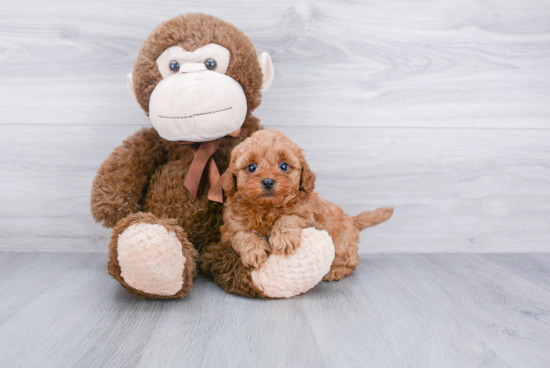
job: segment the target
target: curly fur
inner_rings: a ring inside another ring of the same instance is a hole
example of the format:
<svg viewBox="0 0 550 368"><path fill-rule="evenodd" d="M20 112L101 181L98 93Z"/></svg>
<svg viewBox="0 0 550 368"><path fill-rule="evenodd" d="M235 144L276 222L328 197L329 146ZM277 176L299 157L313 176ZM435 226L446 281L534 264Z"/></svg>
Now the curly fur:
<svg viewBox="0 0 550 368"><path fill-rule="evenodd" d="M115 234L128 225L132 215L141 212L150 213L152 221L168 221L179 228L196 249L200 250L203 246L220 241L219 227L222 223L222 204L209 201L206 196L209 189L207 175L203 176L196 198L192 198L183 184L193 157L191 147L165 140L152 128L143 128L123 142L101 165L92 185L91 208L94 219L107 227L116 227L111 241L109 271L125 288L136 295L154 297L162 296L146 295L125 285L117 272ZM220 145L213 157L221 174L228 168L231 150L255 131L262 129L257 118L250 114L261 102L262 73L253 44L242 32L232 25L213 16L202 14L186 14L171 19L158 26L145 41L141 49L133 71L134 88L137 100L147 115L150 94L162 77L156 65L156 59L167 48L178 45L187 50L192 51L209 43L217 43L227 48L231 53L229 66L226 74L239 82L247 98L248 112L241 129L241 136L236 138L225 137L220 140Z"/></svg>
<svg viewBox="0 0 550 368"><path fill-rule="evenodd" d="M306 162L303 150L277 130L265 130L256 132L233 150L229 167L222 177L222 183L228 196L224 210L224 224L221 228L223 250L231 247L240 255L242 264L249 269L258 269L266 260L270 254L292 255L300 244L303 229L310 227L327 231L332 238L335 248L335 257L330 270L324 278L325 281L339 280L353 272L360 261L357 251L360 231L366 227L373 226L389 219L393 213L392 209L380 208L373 212L364 212L354 218L344 214L341 208L321 198L314 190L315 176ZM269 191L262 187L261 182L265 178L275 179L276 183L273 190ZM279 165L284 160L291 168L286 172L280 171ZM256 172L248 173L247 166L254 162L257 166ZM225 280L226 276L216 275L218 279ZM208 255L210 259L216 255Z"/></svg>

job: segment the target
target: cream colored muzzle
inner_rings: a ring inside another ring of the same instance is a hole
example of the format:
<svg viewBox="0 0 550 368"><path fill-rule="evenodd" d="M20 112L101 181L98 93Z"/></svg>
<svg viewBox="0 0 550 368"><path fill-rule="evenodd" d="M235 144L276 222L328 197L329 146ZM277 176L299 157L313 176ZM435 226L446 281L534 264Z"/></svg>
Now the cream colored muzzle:
<svg viewBox="0 0 550 368"><path fill-rule="evenodd" d="M243 124L247 111L247 101L243 90L239 83L227 75L208 70L203 63L183 63L177 73L160 81L151 94L149 105L149 117L154 127L162 138L172 141L183 141L200 142L211 141L225 136L238 130Z"/></svg>

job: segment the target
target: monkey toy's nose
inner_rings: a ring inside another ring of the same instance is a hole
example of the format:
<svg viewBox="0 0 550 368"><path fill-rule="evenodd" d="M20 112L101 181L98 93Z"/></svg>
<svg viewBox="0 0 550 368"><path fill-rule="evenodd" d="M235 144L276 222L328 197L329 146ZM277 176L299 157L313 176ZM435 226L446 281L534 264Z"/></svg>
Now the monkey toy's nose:
<svg viewBox="0 0 550 368"><path fill-rule="evenodd" d="M269 179L264 179L261 183L264 188L270 190L275 186L275 182L276 183L274 179L268 178Z"/></svg>

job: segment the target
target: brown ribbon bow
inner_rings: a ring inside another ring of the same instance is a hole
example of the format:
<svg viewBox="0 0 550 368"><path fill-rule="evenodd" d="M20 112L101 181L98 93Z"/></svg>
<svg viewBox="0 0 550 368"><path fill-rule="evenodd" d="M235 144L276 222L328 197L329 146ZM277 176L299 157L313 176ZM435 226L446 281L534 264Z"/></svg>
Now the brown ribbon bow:
<svg viewBox="0 0 550 368"><path fill-rule="evenodd" d="M188 189L192 197L196 198L202 175L207 167L210 187L207 198L212 201L216 202L223 203L223 193L220 173L212 156L218 148L220 143L220 139L206 142L180 142L180 144L189 144L194 156L194 157L183 185ZM231 137L238 137L241 133L241 128L227 136Z"/></svg>

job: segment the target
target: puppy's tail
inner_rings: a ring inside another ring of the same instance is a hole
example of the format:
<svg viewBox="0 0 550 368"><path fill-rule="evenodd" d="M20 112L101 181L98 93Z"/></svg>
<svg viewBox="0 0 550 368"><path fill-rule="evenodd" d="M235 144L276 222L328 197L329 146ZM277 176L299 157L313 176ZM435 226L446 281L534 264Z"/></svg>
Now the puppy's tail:
<svg viewBox="0 0 550 368"><path fill-rule="evenodd" d="M366 211L361 213L353 218L354 219L354 223L357 229L361 231L369 227L377 225L387 220L392 216L393 212L393 208L382 208L384 207L376 209L375 211Z"/></svg>

